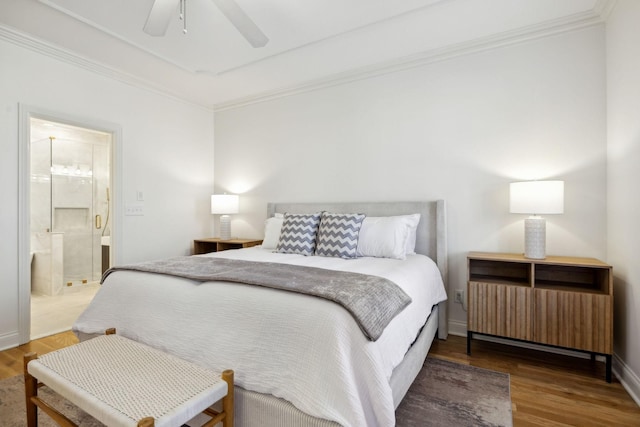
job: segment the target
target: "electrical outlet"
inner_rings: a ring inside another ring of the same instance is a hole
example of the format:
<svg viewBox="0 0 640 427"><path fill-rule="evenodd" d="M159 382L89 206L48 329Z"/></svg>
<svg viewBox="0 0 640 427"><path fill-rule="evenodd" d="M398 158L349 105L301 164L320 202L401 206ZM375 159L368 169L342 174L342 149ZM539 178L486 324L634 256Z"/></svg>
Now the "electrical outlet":
<svg viewBox="0 0 640 427"><path fill-rule="evenodd" d="M463 304L463 301L464 291L460 289L459 289L455 291L454 302L457 303Z"/></svg>

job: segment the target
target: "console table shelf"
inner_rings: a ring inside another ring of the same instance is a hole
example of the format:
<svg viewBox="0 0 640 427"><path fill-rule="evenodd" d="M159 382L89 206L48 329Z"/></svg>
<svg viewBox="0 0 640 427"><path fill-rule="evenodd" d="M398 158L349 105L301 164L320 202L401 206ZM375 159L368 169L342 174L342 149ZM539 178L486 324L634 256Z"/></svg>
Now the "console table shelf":
<svg viewBox="0 0 640 427"><path fill-rule="evenodd" d="M262 244L262 240L256 239L245 239L237 238L226 240L219 238L204 238L194 240L193 245L193 255L205 254L212 252L218 252L226 250L248 248Z"/></svg>

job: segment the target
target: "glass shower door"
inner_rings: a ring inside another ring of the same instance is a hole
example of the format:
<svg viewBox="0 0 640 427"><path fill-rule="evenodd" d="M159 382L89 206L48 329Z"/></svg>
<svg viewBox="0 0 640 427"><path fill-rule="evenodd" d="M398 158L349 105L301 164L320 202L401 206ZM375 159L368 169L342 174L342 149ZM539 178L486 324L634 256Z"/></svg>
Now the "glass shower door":
<svg viewBox="0 0 640 427"><path fill-rule="evenodd" d="M103 228L100 202L106 197L99 198L95 174L96 165L98 170L106 169L106 165L98 166L96 161L108 160L106 148L90 142L61 139L55 139L52 144L51 189L51 201L52 231L63 233L64 271L64 283L68 286L99 281L101 273L101 237Z"/></svg>

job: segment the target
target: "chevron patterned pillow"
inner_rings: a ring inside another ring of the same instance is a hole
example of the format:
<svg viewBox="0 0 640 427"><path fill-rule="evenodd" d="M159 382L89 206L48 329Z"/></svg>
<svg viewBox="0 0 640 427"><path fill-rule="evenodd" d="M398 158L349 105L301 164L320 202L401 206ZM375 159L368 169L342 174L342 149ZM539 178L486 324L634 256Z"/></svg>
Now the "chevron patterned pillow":
<svg viewBox="0 0 640 427"><path fill-rule="evenodd" d="M315 254L321 256L345 258L356 258L359 233L362 223L366 215L362 214L336 214L324 212L323 211L318 233L317 245Z"/></svg>
<svg viewBox="0 0 640 427"><path fill-rule="evenodd" d="M277 247L275 252L308 255L314 255L316 244L316 239L321 213L307 214L295 214L285 213L283 222Z"/></svg>

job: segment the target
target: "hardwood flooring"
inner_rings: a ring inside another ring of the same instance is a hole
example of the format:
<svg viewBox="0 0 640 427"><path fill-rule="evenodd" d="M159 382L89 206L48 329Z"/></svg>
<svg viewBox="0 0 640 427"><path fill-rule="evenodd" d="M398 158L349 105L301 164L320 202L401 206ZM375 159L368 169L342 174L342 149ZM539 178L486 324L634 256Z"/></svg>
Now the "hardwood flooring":
<svg viewBox="0 0 640 427"><path fill-rule="evenodd" d="M492 370L510 373L511 379L511 395L514 427L541 426L640 426L640 409L616 379L610 385L604 381L604 363L560 355L478 340L472 341L472 356L466 355L466 338L450 335L446 341L436 340L430 352L430 356ZM0 379L22 374L22 355L31 351L41 354L76 343L77 339L70 331L43 338L13 349L0 352Z"/></svg>
<svg viewBox="0 0 640 427"><path fill-rule="evenodd" d="M24 373L23 372L23 355L30 352L35 352L40 355L77 343L78 341L74 334L70 331L65 332L38 339L17 347L0 352L0 380Z"/></svg>
<svg viewBox="0 0 640 427"><path fill-rule="evenodd" d="M430 351L430 356L510 374L512 408L514 427L543 426L640 426L640 408L617 380L615 376L610 384L605 381L605 367L603 362L539 351L479 340L472 340L471 356L466 354L466 338L450 335L446 341L436 340Z"/></svg>

